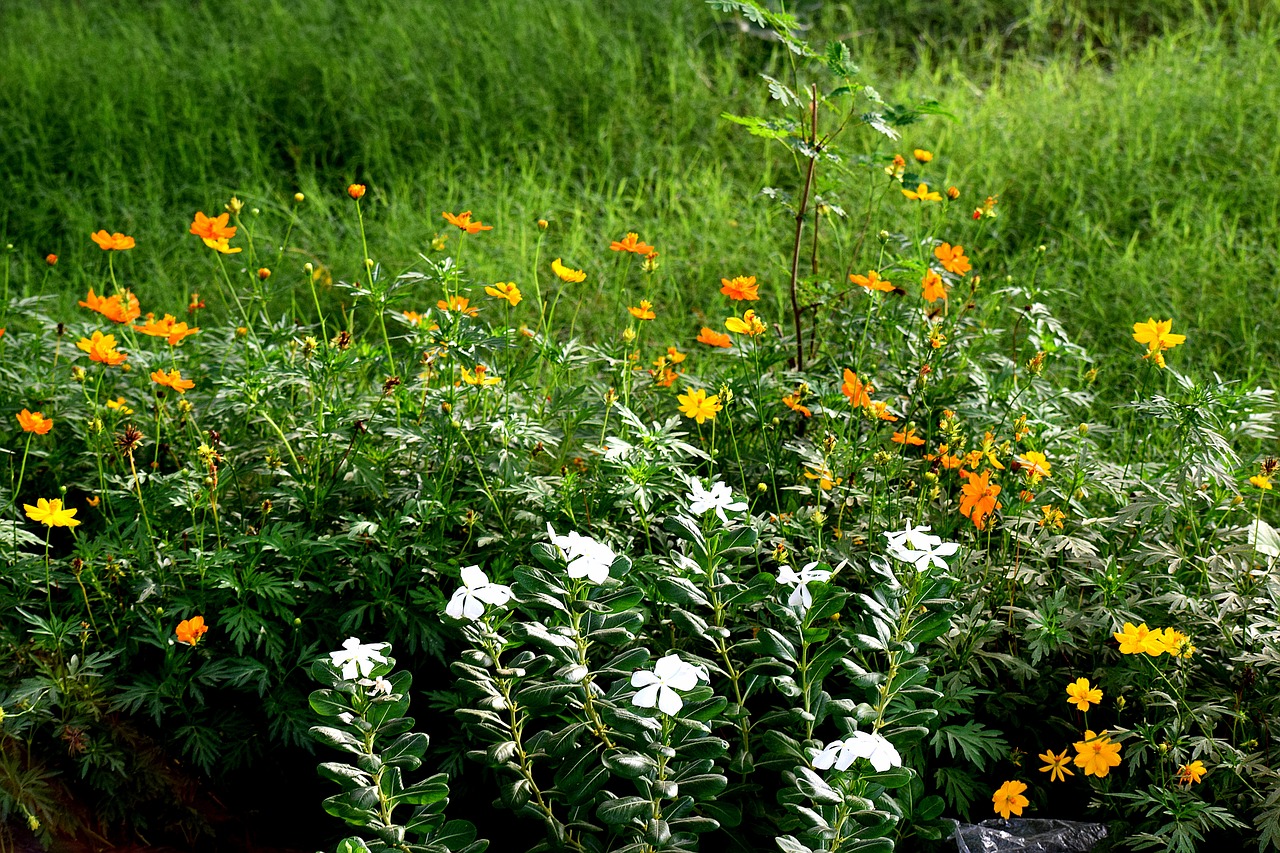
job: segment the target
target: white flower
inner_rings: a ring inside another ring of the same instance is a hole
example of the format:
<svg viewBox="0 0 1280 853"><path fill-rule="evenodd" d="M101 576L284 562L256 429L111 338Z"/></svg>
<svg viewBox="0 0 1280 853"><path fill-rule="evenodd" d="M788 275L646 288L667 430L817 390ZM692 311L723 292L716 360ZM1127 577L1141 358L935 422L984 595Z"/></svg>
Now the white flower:
<svg viewBox="0 0 1280 853"><path fill-rule="evenodd" d="M631 701L634 706L645 708L657 707L663 713L674 716L683 707L683 700L676 691L692 690L700 680L709 680L705 667L696 667L681 660L678 655L673 653L659 659L655 665L654 671L640 670L633 673L631 680L632 687L640 688Z"/></svg>
<svg viewBox="0 0 1280 853"><path fill-rule="evenodd" d="M572 531L565 535L558 535L548 523L548 533L553 543L560 551L567 563L569 577L576 579L586 577L594 584L601 584L608 578L609 568L617 556L610 547L589 537L585 537Z"/></svg>
<svg viewBox="0 0 1280 853"><path fill-rule="evenodd" d="M945 570L949 567L943 558L953 556L960 546L956 543L943 543L940 537L929 534L930 527L926 525L914 529L909 522L903 531L885 533L888 543L888 550L892 556L901 561L913 564L917 570L924 571L932 564Z"/></svg>
<svg viewBox="0 0 1280 853"><path fill-rule="evenodd" d="M380 652L389 645L385 643L362 644L358 638L352 637L343 642L343 650L329 652L333 665L342 667L342 677L348 681L368 676L377 664L387 663L387 657Z"/></svg>
<svg viewBox="0 0 1280 853"><path fill-rule="evenodd" d="M931 526L923 525L914 528L908 521L905 529L901 531L884 532L884 535L888 541L888 547L890 551L897 551L925 546L931 543L936 544L942 542L941 538L930 534Z"/></svg>
<svg viewBox="0 0 1280 853"><path fill-rule="evenodd" d="M380 676L373 681L370 691L371 695L384 695L389 696L392 692L392 683Z"/></svg>
<svg viewBox="0 0 1280 853"><path fill-rule="evenodd" d="M446 615L456 619L463 618L472 621L479 619L484 613L485 603L504 607L513 595L509 586L490 583L486 574L477 565L461 568L461 577L463 586L456 590L446 608Z"/></svg>
<svg viewBox="0 0 1280 853"><path fill-rule="evenodd" d="M803 612L808 610L812 603L812 597L807 588L807 584L812 581L826 582L830 579L832 572L814 568L819 563L813 562L804 566L798 573L788 566L783 566L777 577L779 583L795 586L788 599L788 605Z"/></svg>
<svg viewBox="0 0 1280 853"><path fill-rule="evenodd" d="M827 745L813 757L813 766L818 769L829 769L834 766L837 771L847 770L858 757L867 758L877 772L882 772L902 764L900 755L890 742L878 733L855 732L843 741L835 741Z"/></svg>
<svg viewBox="0 0 1280 853"><path fill-rule="evenodd" d="M747 510L748 506L745 501L734 502L732 490L724 482L714 481L709 491L704 488L700 479L695 477L690 479L691 492L685 497L690 503L690 512L698 517L713 509L722 522L727 524L728 520L725 511L739 512Z"/></svg>

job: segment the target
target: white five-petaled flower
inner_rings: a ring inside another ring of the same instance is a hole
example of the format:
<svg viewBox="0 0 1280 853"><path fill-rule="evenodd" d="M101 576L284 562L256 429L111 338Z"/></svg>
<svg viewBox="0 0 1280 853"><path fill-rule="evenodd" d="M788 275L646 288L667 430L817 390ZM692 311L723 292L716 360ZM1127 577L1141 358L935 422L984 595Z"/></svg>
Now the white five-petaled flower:
<svg viewBox="0 0 1280 853"><path fill-rule="evenodd" d="M929 533L930 528L927 524L914 528L908 521L905 530L885 533L889 553L897 559L913 564L917 570L923 571L933 565L945 570L948 566L943 558L953 556L960 546L956 543L944 543L941 538Z"/></svg>
<svg viewBox="0 0 1280 853"><path fill-rule="evenodd" d="M381 650L387 647L387 643L362 644L358 638L351 637L344 641L343 650L335 651L329 653L333 665L342 667L341 676L347 680L367 677L378 664L386 663L387 659Z"/></svg>
<svg viewBox="0 0 1280 853"><path fill-rule="evenodd" d="M866 758L877 772L883 772L893 767L901 766L902 762L900 755L891 743L885 738L877 733L858 732L853 733L850 737L827 744L822 750L816 753L813 759L813 766L818 769L829 769L833 767L839 771L847 770L858 757Z"/></svg>
<svg viewBox="0 0 1280 853"><path fill-rule="evenodd" d="M710 490L704 488L700 479L695 477L690 479L690 492L686 497L690 504L690 512L697 517L714 510L722 523L729 523L725 511L738 512L744 511L749 507L745 501L734 501L731 488L721 481L714 481Z"/></svg>
<svg viewBox="0 0 1280 853"><path fill-rule="evenodd" d="M634 672L631 679L632 686L640 688L631 701L634 706L645 708L657 707L661 712L673 716L679 712L683 705L683 700L676 691L692 690L700 680L709 680L705 667L696 667L681 660L678 655L673 653L658 659L653 671L639 670Z"/></svg>
<svg viewBox="0 0 1280 853"><path fill-rule="evenodd" d="M391 695L393 688L391 682L380 676L374 680L369 692L374 695L383 695L387 696Z"/></svg>
<svg viewBox="0 0 1280 853"><path fill-rule="evenodd" d="M460 569L463 586L456 590L446 608L446 614L454 619L463 618L472 621L479 619L484 613L486 603L497 606L505 606L512 596L511 588L504 585L490 583L486 574L477 566L470 566Z"/></svg>
<svg viewBox="0 0 1280 853"><path fill-rule="evenodd" d="M618 556L609 546L572 531L565 535L558 535L548 523L548 533L553 544L559 549L567 563L569 577L576 579L586 577L594 584L601 584L608 578L610 566Z"/></svg>
<svg viewBox="0 0 1280 853"><path fill-rule="evenodd" d="M783 566L779 572L777 579L779 583L795 587L788 598L788 605L803 612L808 610L812 603L812 597L807 587L808 583L814 581L825 582L829 580L832 574L829 570L816 570L817 562L811 562L797 572L788 566Z"/></svg>

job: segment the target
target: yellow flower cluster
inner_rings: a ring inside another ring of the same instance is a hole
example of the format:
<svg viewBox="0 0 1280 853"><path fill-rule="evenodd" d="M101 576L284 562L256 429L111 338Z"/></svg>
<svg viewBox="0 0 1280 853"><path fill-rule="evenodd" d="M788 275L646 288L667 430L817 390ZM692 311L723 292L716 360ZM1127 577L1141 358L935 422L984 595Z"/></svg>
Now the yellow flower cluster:
<svg viewBox="0 0 1280 853"><path fill-rule="evenodd" d="M1173 628L1151 629L1144 623L1135 627L1131 622L1125 622L1121 632L1114 632L1113 635L1120 644L1120 653L1125 654L1145 654L1156 657L1166 653L1174 657L1189 658L1196 650L1187 635Z"/></svg>

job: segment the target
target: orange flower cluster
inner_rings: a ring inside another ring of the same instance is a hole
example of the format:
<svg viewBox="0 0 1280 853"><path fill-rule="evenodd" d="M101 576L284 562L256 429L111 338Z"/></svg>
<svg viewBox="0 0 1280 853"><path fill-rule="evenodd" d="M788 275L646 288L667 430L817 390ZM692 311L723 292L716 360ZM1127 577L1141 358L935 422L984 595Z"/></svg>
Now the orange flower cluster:
<svg viewBox="0 0 1280 853"><path fill-rule="evenodd" d="M131 322L139 317L141 313L139 301L133 293L128 291L108 297L97 296L91 286L84 301L79 301L78 305L94 311L106 317L113 322L122 324Z"/></svg>

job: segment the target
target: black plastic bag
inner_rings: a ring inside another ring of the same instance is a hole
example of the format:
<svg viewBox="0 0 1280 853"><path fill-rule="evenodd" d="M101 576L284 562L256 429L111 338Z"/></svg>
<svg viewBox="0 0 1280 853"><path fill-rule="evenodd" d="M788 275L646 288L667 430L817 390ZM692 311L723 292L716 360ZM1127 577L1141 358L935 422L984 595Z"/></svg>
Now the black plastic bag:
<svg viewBox="0 0 1280 853"><path fill-rule="evenodd" d="M1102 824L1046 819L991 819L978 824L957 823L954 836L959 853L1087 853L1107 836L1107 827Z"/></svg>

